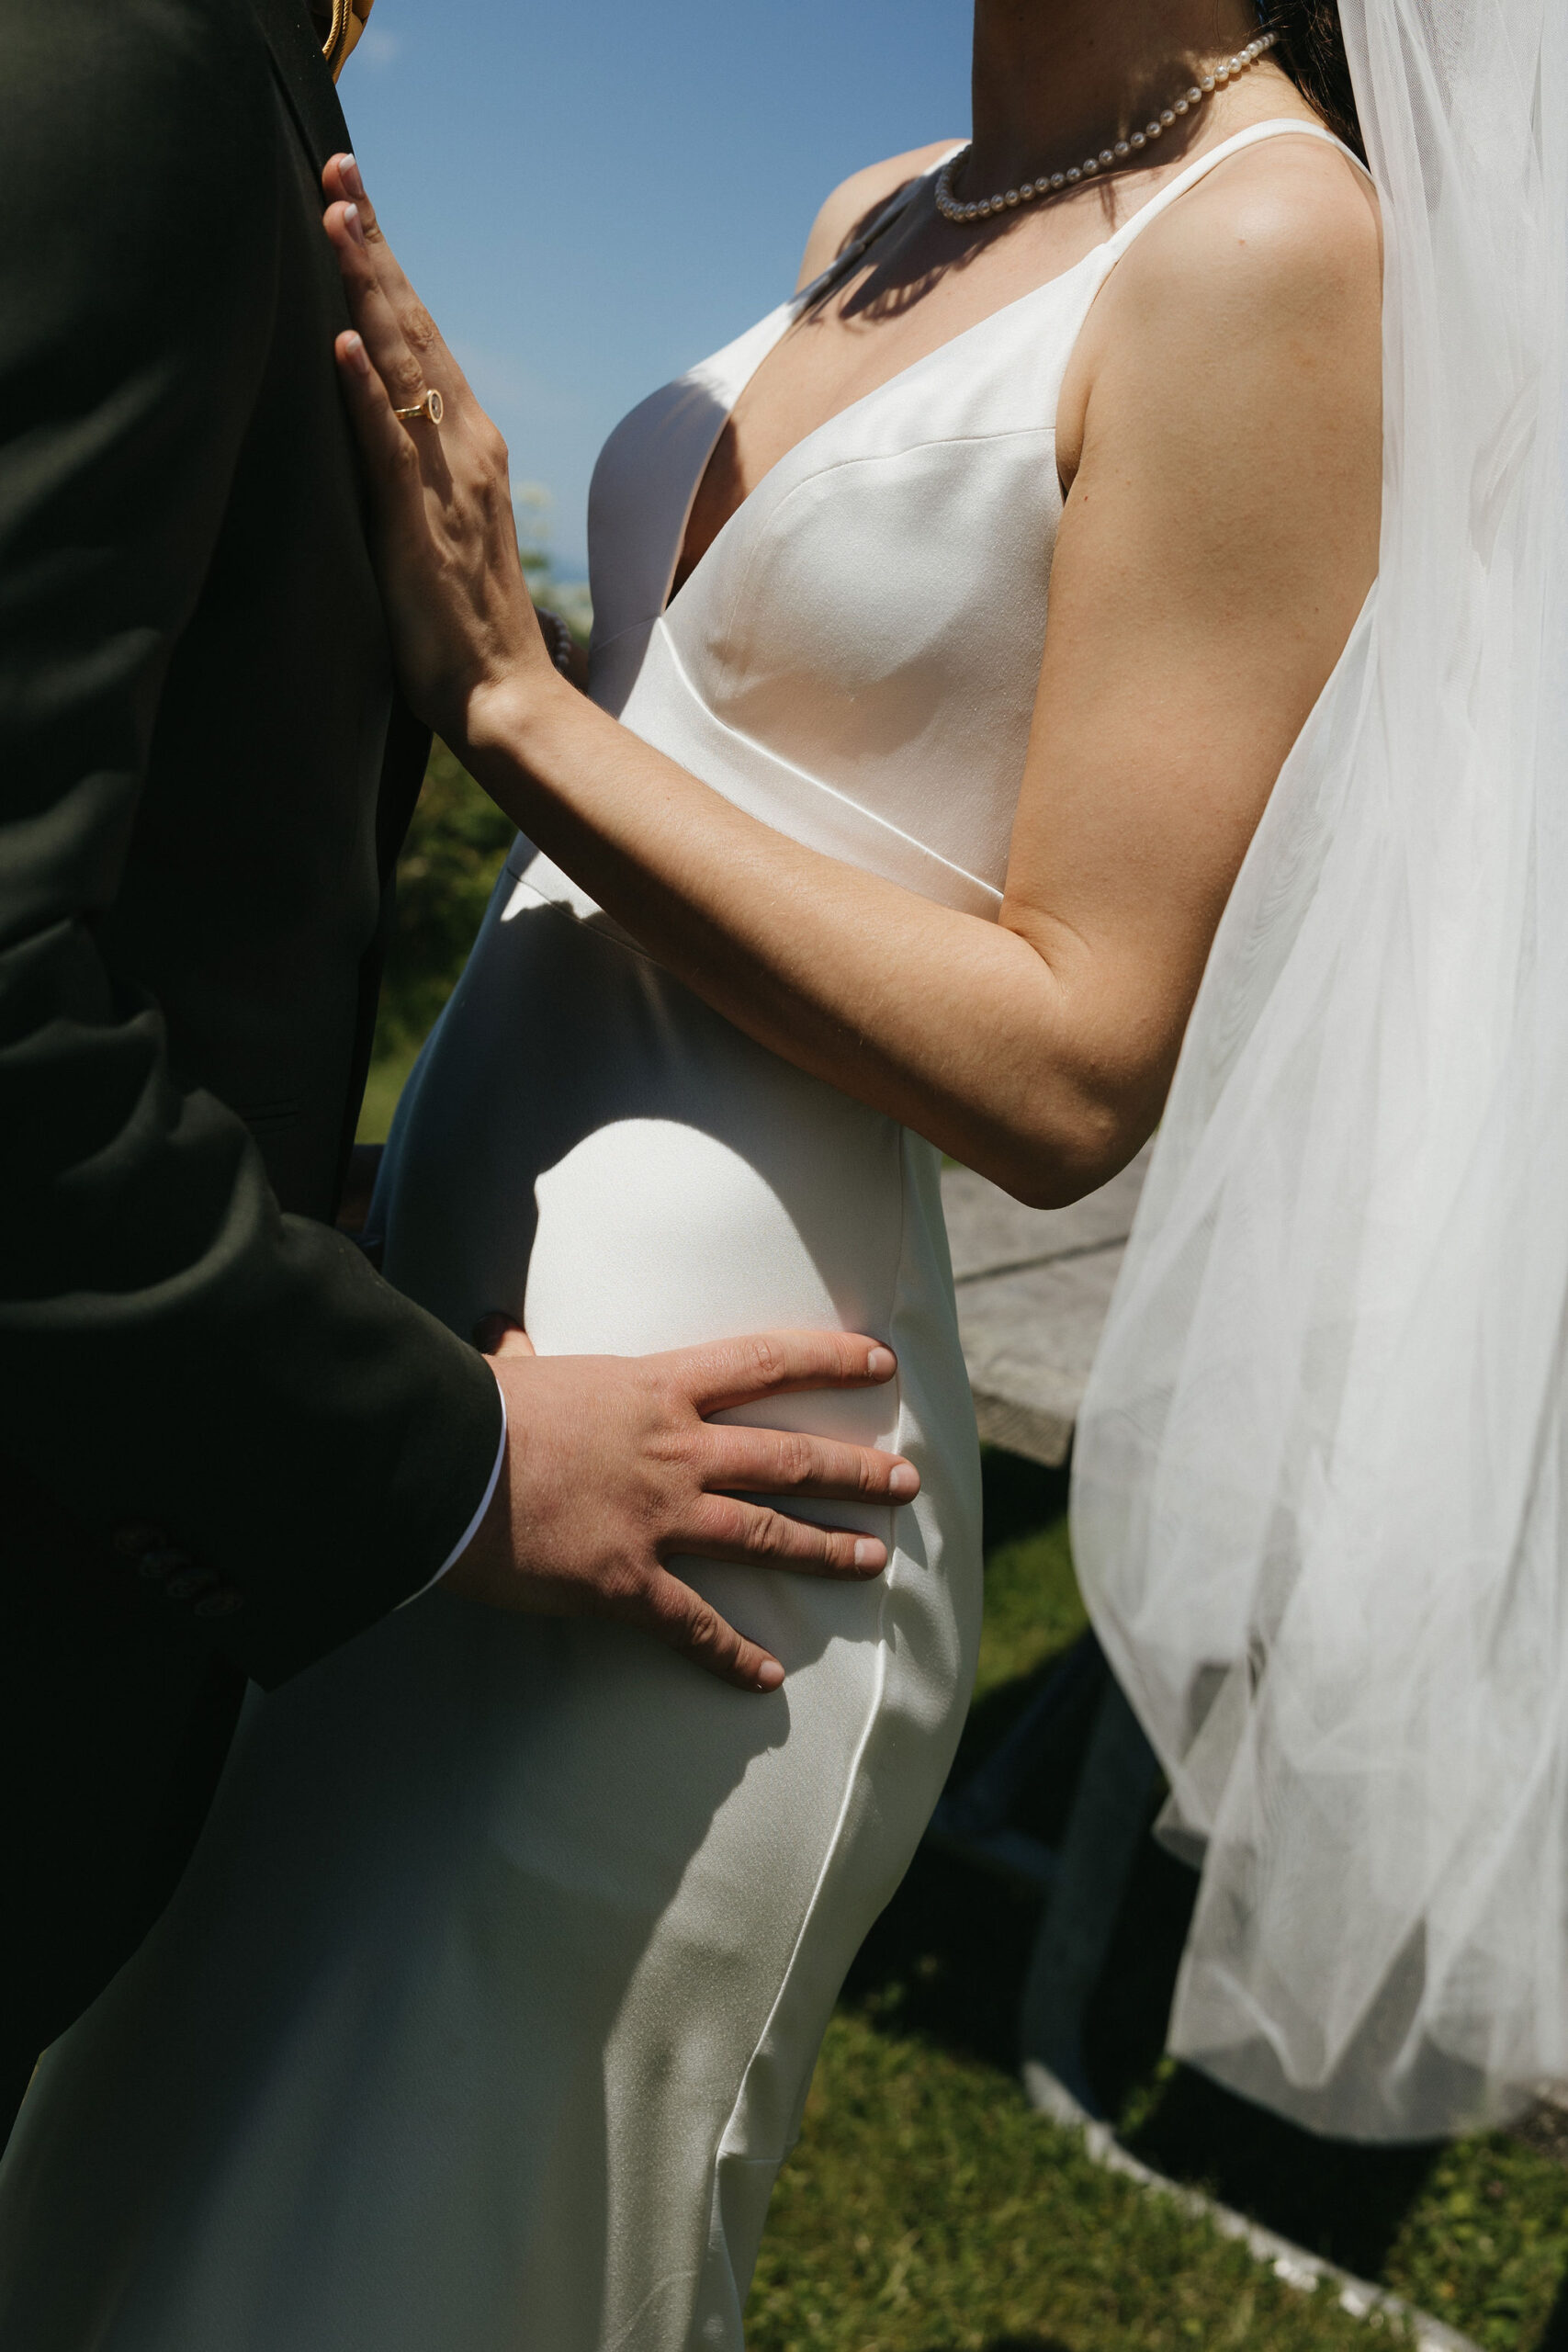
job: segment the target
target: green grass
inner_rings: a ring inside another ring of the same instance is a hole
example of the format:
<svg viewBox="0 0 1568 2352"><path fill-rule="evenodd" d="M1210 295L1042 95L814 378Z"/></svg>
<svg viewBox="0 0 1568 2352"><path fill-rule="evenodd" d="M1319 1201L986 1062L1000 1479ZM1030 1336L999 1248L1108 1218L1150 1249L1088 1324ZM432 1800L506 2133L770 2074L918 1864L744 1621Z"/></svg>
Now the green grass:
<svg viewBox="0 0 1568 2352"><path fill-rule="evenodd" d="M1561 2163L1498 2134L1457 2143L1440 2154L1402 2222L1384 2268L1408 2299L1462 2327L1492 2352L1568 2341L1568 2331L1560 2318L1547 2333L1548 2318L1568 2265L1568 2178Z"/></svg>
<svg viewBox="0 0 1568 2352"><path fill-rule="evenodd" d="M987 1459L985 1607L975 1698L977 1705L1008 1685L1022 1686L1084 1631L1089 1621L1077 1586L1067 1532L1065 1479L1010 1456L992 1453Z"/></svg>
<svg viewBox="0 0 1568 2352"><path fill-rule="evenodd" d="M1331 2293L1299 2294L1204 2223L1089 2163L1077 2140L1030 2112L1013 2081L1013 2019L1037 1911L1008 1885L924 1850L857 1960L821 2055L799 2145L780 2177L749 2312L750 2352L1149 2352L1238 2344L1275 2352L1395 2340L1341 2312ZM1568 2321L1568 2170L1552 2155L1498 2134L1437 2147L1371 2149L1320 2140L1267 2115L1160 2055L1163 2029L1195 1882L1150 1840L1138 1864L1088 2029L1090 2069L1123 2138L1145 2160L1447 2320L1493 2352L1562 2352ZM955 1772L961 1777L1011 1720L1048 1664L1084 1625L1066 1534L1066 1479L995 1453L987 1460L987 1616L976 1698ZM1077 1752L1061 1754L1021 1824L1052 1835L1069 1802Z"/></svg>
<svg viewBox="0 0 1568 2352"><path fill-rule="evenodd" d="M371 1066L355 1138L362 1143L383 1143L400 1094L421 1043L434 1023L463 967L514 829L442 743L436 741L399 863L396 903L387 954Z"/></svg>
<svg viewBox="0 0 1568 2352"><path fill-rule="evenodd" d="M1284 2352L1354 2345L1368 2352L1366 2331L1337 2310L1329 2297L1296 2295L1204 2223L1091 2165L1076 2138L1036 2119L1008 2083L919 2039L880 2032L871 2021L844 2013L835 2019L818 2065L801 2146L779 2181L748 2317L749 2352L1190 2352L1192 2345L1268 2345Z"/></svg>

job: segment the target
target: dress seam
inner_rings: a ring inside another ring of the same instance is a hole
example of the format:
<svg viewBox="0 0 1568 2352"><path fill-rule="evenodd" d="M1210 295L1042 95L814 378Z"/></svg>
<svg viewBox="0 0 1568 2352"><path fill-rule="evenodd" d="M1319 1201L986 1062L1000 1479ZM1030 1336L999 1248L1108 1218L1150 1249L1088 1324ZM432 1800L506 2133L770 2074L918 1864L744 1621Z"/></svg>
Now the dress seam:
<svg viewBox="0 0 1568 2352"><path fill-rule="evenodd" d="M897 462L926 449L959 447L1010 439L1043 438L1055 448L1056 435L1055 415L1048 423L1036 423L973 433L927 435L891 449L851 451L810 469L799 479L783 487L770 509L761 510L739 575L731 593L722 631L727 639L735 628L736 616L742 607L755 570L764 547L791 501L840 471ZM664 622L666 639L684 674L668 623L669 605L660 618ZM776 470L780 471L790 462L787 455ZM758 499L765 482L751 496Z"/></svg>
<svg viewBox="0 0 1568 2352"><path fill-rule="evenodd" d="M764 538L790 503L801 493L837 473L853 468L891 464L931 448L956 448L1010 439L1043 438L1055 445L1056 426L1055 416L1049 420L964 433L922 435L892 449L851 451L816 467L782 489L772 507L763 514L754 534L743 573L731 600L731 615L741 602ZM789 462L787 456L781 463L780 469Z"/></svg>
<svg viewBox="0 0 1568 2352"><path fill-rule="evenodd" d="M683 692L710 726L749 752L807 786L830 802L851 812L853 820L872 828L875 835L886 835L994 901L998 913L1004 892L872 809L737 727L715 710L691 677L673 633L667 625L661 624L660 632L668 660ZM857 861L841 856L837 851L818 852L842 865L856 865ZM770 819L757 819L790 839L795 839L783 825L772 826ZM922 898L930 895L902 882L897 886ZM708 786L723 798L728 798L717 786ZM931 900L942 905L950 901Z"/></svg>

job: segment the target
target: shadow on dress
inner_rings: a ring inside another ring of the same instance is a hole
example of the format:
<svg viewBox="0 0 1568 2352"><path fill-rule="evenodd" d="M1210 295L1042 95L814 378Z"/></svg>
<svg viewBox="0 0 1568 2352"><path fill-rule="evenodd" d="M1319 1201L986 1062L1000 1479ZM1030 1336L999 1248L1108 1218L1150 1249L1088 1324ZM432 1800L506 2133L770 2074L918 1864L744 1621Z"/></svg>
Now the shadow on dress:
<svg viewBox="0 0 1568 2352"><path fill-rule="evenodd" d="M655 1838L592 1857L604 1883L550 1898L575 1859L547 1785L530 1804L528 1760L551 1744L536 1735L521 1765L493 1757L509 1717L494 1694L512 1668L512 1702L547 1718L551 1657L586 1632L609 1652L646 1638L622 1628L511 1621L435 1594L249 1709L198 1852L169 1911L98 2002L44 2058L0 2172L0 2344L6 2352L374 2352L389 2345L437 2343L453 2312L505 2313L522 2279L558 2342L593 2341L605 2270L606 2086L597 2058L647 1940L627 1926L627 1903L652 1928L748 1760L787 1736L786 1693L758 1701L694 1680L682 1711L716 1700L744 1709L745 1741L684 1741ZM627 1823L649 1820L633 1802L650 1760L635 1736L620 1744L595 1799L613 1804L619 1771ZM568 1985L579 2012L574 2032L527 2040L513 2030L533 1978L542 2024ZM455 1786L468 1779L484 1794L472 1811Z"/></svg>

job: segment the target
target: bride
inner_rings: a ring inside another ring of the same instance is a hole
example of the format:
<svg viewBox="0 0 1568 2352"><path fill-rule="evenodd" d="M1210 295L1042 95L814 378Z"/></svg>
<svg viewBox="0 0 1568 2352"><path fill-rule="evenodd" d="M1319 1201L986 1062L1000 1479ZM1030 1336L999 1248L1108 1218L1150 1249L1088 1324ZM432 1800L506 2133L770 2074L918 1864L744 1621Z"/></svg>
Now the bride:
<svg viewBox="0 0 1568 2352"><path fill-rule="evenodd" d="M0 2188L6 2352L580 2352L734 2346L768 2200L843 1970L908 1863L952 1759L974 1663L980 1598L976 1454L940 1214L940 1154L950 1152L1035 1204L1069 1201L1122 1166L1157 1121L1217 922L1276 775L1346 643L1378 563L1380 233L1328 9L1302 0L1258 22L1239 0L976 0L972 144L943 141L861 171L823 205L791 300L630 413L600 458L590 510L595 629L586 698L558 673L521 583L502 445L389 252L350 157L328 171L328 218L355 321L337 358L367 462L386 589L410 695L521 828L466 973L405 1096L378 1201L389 1275L462 1332L500 1302L540 1351L640 1351L765 1326L853 1324L896 1347L897 1393L796 1399L804 1426L894 1443L921 1473L914 1504L862 1517L890 1546L879 1582L784 1587L747 1569L695 1565L691 1580L784 1668L782 1688L727 1689L615 1625L502 1617L438 1590L270 1698L256 1701L182 1897L136 1960L39 2069Z"/></svg>

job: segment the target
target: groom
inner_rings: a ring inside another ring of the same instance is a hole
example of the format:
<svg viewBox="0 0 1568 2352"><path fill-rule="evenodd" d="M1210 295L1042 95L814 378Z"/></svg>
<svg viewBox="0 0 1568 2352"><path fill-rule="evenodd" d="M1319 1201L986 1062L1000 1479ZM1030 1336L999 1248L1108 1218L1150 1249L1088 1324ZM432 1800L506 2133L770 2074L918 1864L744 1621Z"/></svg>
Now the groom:
<svg viewBox="0 0 1568 2352"><path fill-rule="evenodd" d="M888 1353L833 1333L736 1343L646 1362L483 1358L382 1283L333 1224L367 1067L393 863L421 781L427 739L397 702L332 353L346 314L321 218L321 167L348 142L321 42L346 50L366 1L190 0L0 0L0 1630L6 1935L0 1996L0 2136L39 2052L91 2000L163 1907L205 1815L247 1676L273 1687L447 1574L459 1591L503 1606L626 1615L747 1688L771 1688L779 1671L660 1566L672 1551L849 1569L853 1540L730 1499L732 1490L902 1496L914 1473L885 1457L712 1424L704 1413L789 1388L887 1376Z"/></svg>

